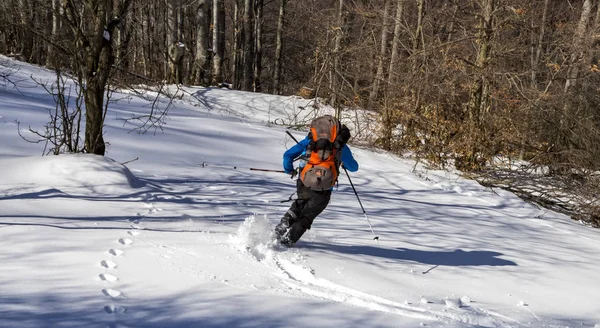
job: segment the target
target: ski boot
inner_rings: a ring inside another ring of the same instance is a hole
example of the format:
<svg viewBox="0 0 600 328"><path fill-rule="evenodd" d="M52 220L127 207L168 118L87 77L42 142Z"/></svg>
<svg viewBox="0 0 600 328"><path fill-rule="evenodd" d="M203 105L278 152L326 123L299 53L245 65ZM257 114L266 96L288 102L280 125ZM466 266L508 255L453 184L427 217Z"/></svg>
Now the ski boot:
<svg viewBox="0 0 600 328"><path fill-rule="evenodd" d="M295 222L295 218L294 220L295 215L292 211L288 211L281 220L279 224L275 228L275 233L277 241L281 244L288 247L294 245L289 236L290 228Z"/></svg>

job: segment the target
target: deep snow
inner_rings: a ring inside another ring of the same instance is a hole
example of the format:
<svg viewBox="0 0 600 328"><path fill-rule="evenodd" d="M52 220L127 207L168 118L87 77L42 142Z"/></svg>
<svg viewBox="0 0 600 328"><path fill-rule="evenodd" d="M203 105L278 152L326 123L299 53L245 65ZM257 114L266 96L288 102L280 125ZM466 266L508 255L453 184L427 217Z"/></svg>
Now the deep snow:
<svg viewBox="0 0 600 328"><path fill-rule="evenodd" d="M0 70L14 69L11 78L18 85L0 85L0 278L0 327L477 327L600 327L599 231L581 225L562 215L535 207L502 190L490 190L450 172L428 170L410 160L355 146L353 151L362 168L351 176L375 232L381 239L376 242L348 181L343 175L330 205L293 249L270 245L270 232L290 203L282 203L294 190L294 181L284 174L250 171L249 167L281 170L281 155L293 142L279 123L316 114L308 101L300 99L211 88L183 88L184 96L175 101L162 132L139 135L120 119L149 111L149 102L128 93L115 94L107 116L105 138L110 144L106 157L87 155L40 156L44 145L27 143L18 136L16 119L23 135L33 137L26 128L41 129L48 120L47 108L53 108L52 98L29 78L51 82L55 78L49 71L0 57ZM365 133L365 126L354 126L355 133ZM327 113L325 106L316 112Z"/></svg>

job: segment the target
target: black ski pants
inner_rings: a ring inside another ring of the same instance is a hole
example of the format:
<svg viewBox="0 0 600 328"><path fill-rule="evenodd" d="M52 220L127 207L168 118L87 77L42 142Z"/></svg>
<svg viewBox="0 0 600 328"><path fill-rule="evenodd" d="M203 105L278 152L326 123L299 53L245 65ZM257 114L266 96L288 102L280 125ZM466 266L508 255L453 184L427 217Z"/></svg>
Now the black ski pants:
<svg viewBox="0 0 600 328"><path fill-rule="evenodd" d="M291 206L288 212L292 212L296 215L292 215L290 227L290 232L289 236L291 241L295 243L299 240L306 230L310 229L314 220L327 206L330 200L332 190L329 189L321 191L315 191L305 186L299 178L297 181L297 198ZM290 215L287 212L286 215Z"/></svg>

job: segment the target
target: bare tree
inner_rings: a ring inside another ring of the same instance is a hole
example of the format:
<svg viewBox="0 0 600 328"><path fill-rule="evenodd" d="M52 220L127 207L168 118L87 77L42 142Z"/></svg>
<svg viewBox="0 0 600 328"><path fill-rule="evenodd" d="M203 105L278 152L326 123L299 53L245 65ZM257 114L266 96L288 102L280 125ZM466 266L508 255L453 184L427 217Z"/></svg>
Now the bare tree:
<svg viewBox="0 0 600 328"><path fill-rule="evenodd" d="M242 25L243 9L242 0L234 0L233 16L232 29L232 66L232 84L234 89L241 89L241 85L243 77L243 62L241 57L242 55L243 42L242 37Z"/></svg>
<svg viewBox="0 0 600 328"><path fill-rule="evenodd" d="M459 8L459 0L453 0L453 9L450 21L448 25L447 42L451 42L453 36L455 32L455 22Z"/></svg>
<svg viewBox="0 0 600 328"><path fill-rule="evenodd" d="M0 53L4 53L4 54L8 53L8 38L9 26L7 23L9 20L10 15L8 13L8 2L0 2Z"/></svg>
<svg viewBox="0 0 600 328"><path fill-rule="evenodd" d="M478 46L474 65L475 75L470 90L469 101L466 107L466 119L464 131L462 136L464 141L463 148L457 158L457 168L464 170L474 170L480 168L485 162L487 158L483 155L486 150L482 140L485 130L484 125L486 116L490 109L490 84L486 71L489 62L492 44L492 39L494 31L493 20L497 0L480 0L479 3L481 7L480 11L477 15L478 19L476 44Z"/></svg>
<svg viewBox="0 0 600 328"><path fill-rule="evenodd" d="M582 10L579 22L578 22L573 39L573 52L571 56L571 67L568 69L566 82L564 87L564 91L567 92L576 84L580 68L579 60L583 59L583 46L585 41L586 31L591 17L592 9L592 0L584 0L582 6Z"/></svg>
<svg viewBox="0 0 600 328"><path fill-rule="evenodd" d="M286 4L287 0L280 0L279 9L277 29L276 40L276 47L274 60L273 91L274 94L280 94L281 90L280 88L281 80L282 52L283 54L283 39L285 19L285 14Z"/></svg>
<svg viewBox="0 0 600 328"><path fill-rule="evenodd" d="M254 28L254 0L244 0L244 7L242 31L243 39L242 57L243 63L243 75L242 90L250 91L254 89L252 85L254 80L253 72L254 56L255 45L253 32Z"/></svg>
<svg viewBox="0 0 600 328"><path fill-rule="evenodd" d="M103 130L105 114L105 95L115 56L113 45L113 36L116 28L126 14L132 0L125 0L118 3L117 7L113 9L112 0L69 0L64 2L67 23L75 36L75 44L79 52L75 53L75 62L77 69L77 73L80 84L85 85L83 92L86 110L85 147L85 152L101 155L105 155L106 147L103 136ZM94 11L87 11L82 14L80 8L94 8Z"/></svg>
<svg viewBox="0 0 600 328"><path fill-rule="evenodd" d="M341 44L344 33L343 34L344 16L344 0L338 0L338 5L336 13L336 26L334 27L335 33L333 53L333 64L331 69L329 72L330 78L331 102L334 106L334 107L339 108L339 103L338 105L339 97L336 90L339 88L339 77L338 77L340 65L340 58Z"/></svg>
<svg viewBox="0 0 600 328"><path fill-rule="evenodd" d="M258 92L262 92L262 83L261 79L262 71L263 49L263 29L264 21L263 17L264 5L264 0L255 0L255 24L254 31L255 49L254 54L253 91Z"/></svg>
<svg viewBox="0 0 600 328"><path fill-rule="evenodd" d="M167 0L167 36L166 40L167 46L168 67L167 72L167 83L174 83L181 84L183 81L183 72L182 62L185 49L185 45L179 40L180 31L179 14L179 0Z"/></svg>
<svg viewBox="0 0 600 328"><path fill-rule="evenodd" d="M396 68L399 55L400 41L400 36L402 29L402 20L404 12L404 6L405 0L397 0L397 6L394 23L394 28L391 53L390 58L390 64L388 72L388 78L387 82L390 87L394 84L396 76Z"/></svg>
<svg viewBox="0 0 600 328"><path fill-rule="evenodd" d="M386 60L388 48L388 28L390 17L390 13L392 1L390 0L384 0L384 7L382 23L381 32L381 43L378 58L377 69L373 83L373 87L370 93L368 105L369 109L373 107L373 103L378 95L380 90L380 86L383 80L384 76L384 61Z"/></svg>
<svg viewBox="0 0 600 328"><path fill-rule="evenodd" d="M48 43L47 53L48 52L46 64L49 68L54 68L58 67L58 53L55 45L58 41L58 36L61 30L61 18L63 14L62 10L62 6L60 4L60 0L52 0L52 28L50 40L52 41Z"/></svg>
<svg viewBox="0 0 600 328"><path fill-rule="evenodd" d="M20 36L20 53L26 61L29 61L32 55L33 45L33 36L31 31L32 19L32 5L30 0L18 0L18 8L20 16L20 27L21 31Z"/></svg>
<svg viewBox="0 0 600 328"><path fill-rule="evenodd" d="M225 11L224 0L213 0L213 58L212 85L219 85L223 80L223 66L225 50Z"/></svg>
<svg viewBox="0 0 600 328"><path fill-rule="evenodd" d="M132 20L133 14L131 10L126 14L116 28L114 38L115 45L114 46L116 51L115 54L115 65L118 69L122 70L126 70L129 64L128 59L127 53L131 39L132 34L130 21Z"/></svg>
<svg viewBox="0 0 600 328"><path fill-rule="evenodd" d="M412 50L415 51L419 48L419 43L421 43L423 36L423 21L425 13L424 10L424 0L417 0L418 13L417 14L417 21L416 28L414 36Z"/></svg>
<svg viewBox="0 0 600 328"><path fill-rule="evenodd" d="M192 83L196 85L202 85L207 83L209 65L209 37L210 15L210 0L199 0L198 6L196 12L196 30L197 34L196 39L196 55L194 61L192 79Z"/></svg>
<svg viewBox="0 0 600 328"><path fill-rule="evenodd" d="M542 18L540 22L539 34L536 37L533 27L534 18L531 19L532 23L532 27L531 58L531 83L533 88L537 88L537 73L543 49L543 42L545 37L545 33L547 21L547 16L549 1L551 0L544 0L542 12Z"/></svg>
<svg viewBox="0 0 600 328"><path fill-rule="evenodd" d="M35 82L47 91L53 97L55 104L54 110L48 110L50 121L46 124L43 132L29 127L29 131L40 139L35 140L31 140L22 135L23 139L31 143L45 143L43 154L45 155L49 154L58 155L62 153L79 153L84 151L80 134L81 126L83 97L82 93L83 89L81 85L76 82L73 86L69 86L67 82L70 78L64 75L60 70L56 70L56 82L50 85L37 81ZM74 109L71 105L71 100L74 96Z"/></svg>

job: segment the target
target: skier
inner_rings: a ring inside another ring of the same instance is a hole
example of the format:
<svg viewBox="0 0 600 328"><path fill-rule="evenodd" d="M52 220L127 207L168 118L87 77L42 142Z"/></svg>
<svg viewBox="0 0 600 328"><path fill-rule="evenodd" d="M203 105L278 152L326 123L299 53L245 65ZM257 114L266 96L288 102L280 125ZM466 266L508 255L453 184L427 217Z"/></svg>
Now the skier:
<svg viewBox="0 0 600 328"><path fill-rule="evenodd" d="M275 229L276 238L281 244L289 247L295 244L307 230L311 228L313 221L328 205L333 188L337 181L340 165L352 172L358 171L359 166L354 158L350 149L346 144L350 137L349 129L332 116L326 115L313 120L311 124L311 130L305 138L289 149L283 155L283 168L286 173L291 174L293 179L298 174L297 185L297 198L283 217ZM299 155L301 159L299 167L294 169L293 162Z"/></svg>

